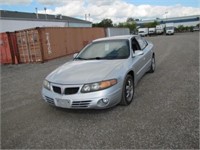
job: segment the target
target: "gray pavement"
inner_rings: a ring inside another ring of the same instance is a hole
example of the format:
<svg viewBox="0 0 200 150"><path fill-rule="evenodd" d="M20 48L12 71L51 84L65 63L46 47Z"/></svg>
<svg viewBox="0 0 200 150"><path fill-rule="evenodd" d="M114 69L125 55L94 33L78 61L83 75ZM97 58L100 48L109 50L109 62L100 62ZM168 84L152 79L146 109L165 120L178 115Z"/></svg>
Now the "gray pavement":
<svg viewBox="0 0 200 150"><path fill-rule="evenodd" d="M70 110L52 107L43 101L41 97L41 88L44 77L58 66L71 59L71 57L65 57L47 62L42 64L29 64L1 66L1 145L2 149L165 149L199 149L199 33L188 33L176 34L173 36L163 36L147 37L147 39L152 41L155 46L157 68L155 73L151 74L147 74L141 79L136 88L135 100L128 106L118 106L105 110Z"/></svg>

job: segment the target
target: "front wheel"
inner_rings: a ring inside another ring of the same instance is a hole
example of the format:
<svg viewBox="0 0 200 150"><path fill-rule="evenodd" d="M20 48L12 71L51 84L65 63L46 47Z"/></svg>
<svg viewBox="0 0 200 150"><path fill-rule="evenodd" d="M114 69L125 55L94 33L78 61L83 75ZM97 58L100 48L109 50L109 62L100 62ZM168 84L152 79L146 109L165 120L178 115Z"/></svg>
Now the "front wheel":
<svg viewBox="0 0 200 150"><path fill-rule="evenodd" d="M151 67L149 71L147 72L151 73L155 72L156 65L155 60L155 56L153 56L151 60Z"/></svg>
<svg viewBox="0 0 200 150"><path fill-rule="evenodd" d="M126 106L130 104L133 100L134 96L134 83L133 78L132 76L128 74L125 79L124 82L122 94L122 98L120 104Z"/></svg>

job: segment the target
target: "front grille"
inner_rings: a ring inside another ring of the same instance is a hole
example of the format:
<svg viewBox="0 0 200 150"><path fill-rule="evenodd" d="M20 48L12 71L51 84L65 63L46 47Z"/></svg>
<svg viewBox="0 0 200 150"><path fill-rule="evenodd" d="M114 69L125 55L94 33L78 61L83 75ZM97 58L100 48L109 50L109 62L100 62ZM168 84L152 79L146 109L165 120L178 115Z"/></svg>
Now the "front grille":
<svg viewBox="0 0 200 150"><path fill-rule="evenodd" d="M51 86L53 87L53 91L56 93L61 94L61 88L56 86Z"/></svg>
<svg viewBox="0 0 200 150"><path fill-rule="evenodd" d="M71 88L65 88L64 94L66 95L75 94L78 92L79 88L78 87L75 87Z"/></svg>
<svg viewBox="0 0 200 150"><path fill-rule="evenodd" d="M50 104L55 105L54 100L55 99L45 96L46 101Z"/></svg>
<svg viewBox="0 0 200 150"><path fill-rule="evenodd" d="M86 101L73 101L72 103L72 107L75 108L87 108L89 105L91 101L92 100L88 100Z"/></svg>

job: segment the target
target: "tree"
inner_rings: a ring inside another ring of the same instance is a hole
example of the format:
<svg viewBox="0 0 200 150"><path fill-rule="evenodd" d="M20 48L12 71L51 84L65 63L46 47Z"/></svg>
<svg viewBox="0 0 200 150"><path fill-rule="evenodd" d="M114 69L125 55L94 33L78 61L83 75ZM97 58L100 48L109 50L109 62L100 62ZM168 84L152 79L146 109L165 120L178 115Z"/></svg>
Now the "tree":
<svg viewBox="0 0 200 150"><path fill-rule="evenodd" d="M178 32L183 32L184 30L184 26L183 25L179 25L177 28Z"/></svg>
<svg viewBox="0 0 200 150"><path fill-rule="evenodd" d="M113 23L111 19L104 19L99 23L104 27L113 27Z"/></svg>
<svg viewBox="0 0 200 150"><path fill-rule="evenodd" d="M117 27L120 27L129 28L131 33L135 31L136 27L136 23L134 22L123 22L119 23Z"/></svg>
<svg viewBox="0 0 200 150"><path fill-rule="evenodd" d="M104 19L99 23L94 24L91 26L96 27L113 27L113 23L111 19Z"/></svg>
<svg viewBox="0 0 200 150"><path fill-rule="evenodd" d="M135 22L134 18L130 17L128 17L126 21L128 23L130 23Z"/></svg>
<svg viewBox="0 0 200 150"><path fill-rule="evenodd" d="M144 27L148 28L152 28L155 27L157 27L155 26L160 24L156 21L152 22L151 22L144 24Z"/></svg>

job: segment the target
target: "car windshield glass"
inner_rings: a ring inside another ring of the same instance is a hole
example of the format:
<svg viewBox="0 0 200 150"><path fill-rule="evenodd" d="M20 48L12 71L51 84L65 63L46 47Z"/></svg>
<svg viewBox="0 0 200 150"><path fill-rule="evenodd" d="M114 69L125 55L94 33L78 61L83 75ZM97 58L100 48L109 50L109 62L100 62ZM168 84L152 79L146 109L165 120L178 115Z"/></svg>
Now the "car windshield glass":
<svg viewBox="0 0 200 150"><path fill-rule="evenodd" d="M127 40L109 40L105 41L95 42L90 45L83 50L77 57L76 59L84 60L101 59L123 59L128 58L130 54L129 45L129 41Z"/></svg>
<svg viewBox="0 0 200 150"><path fill-rule="evenodd" d="M173 30L175 28L173 27L166 27L167 30Z"/></svg>

